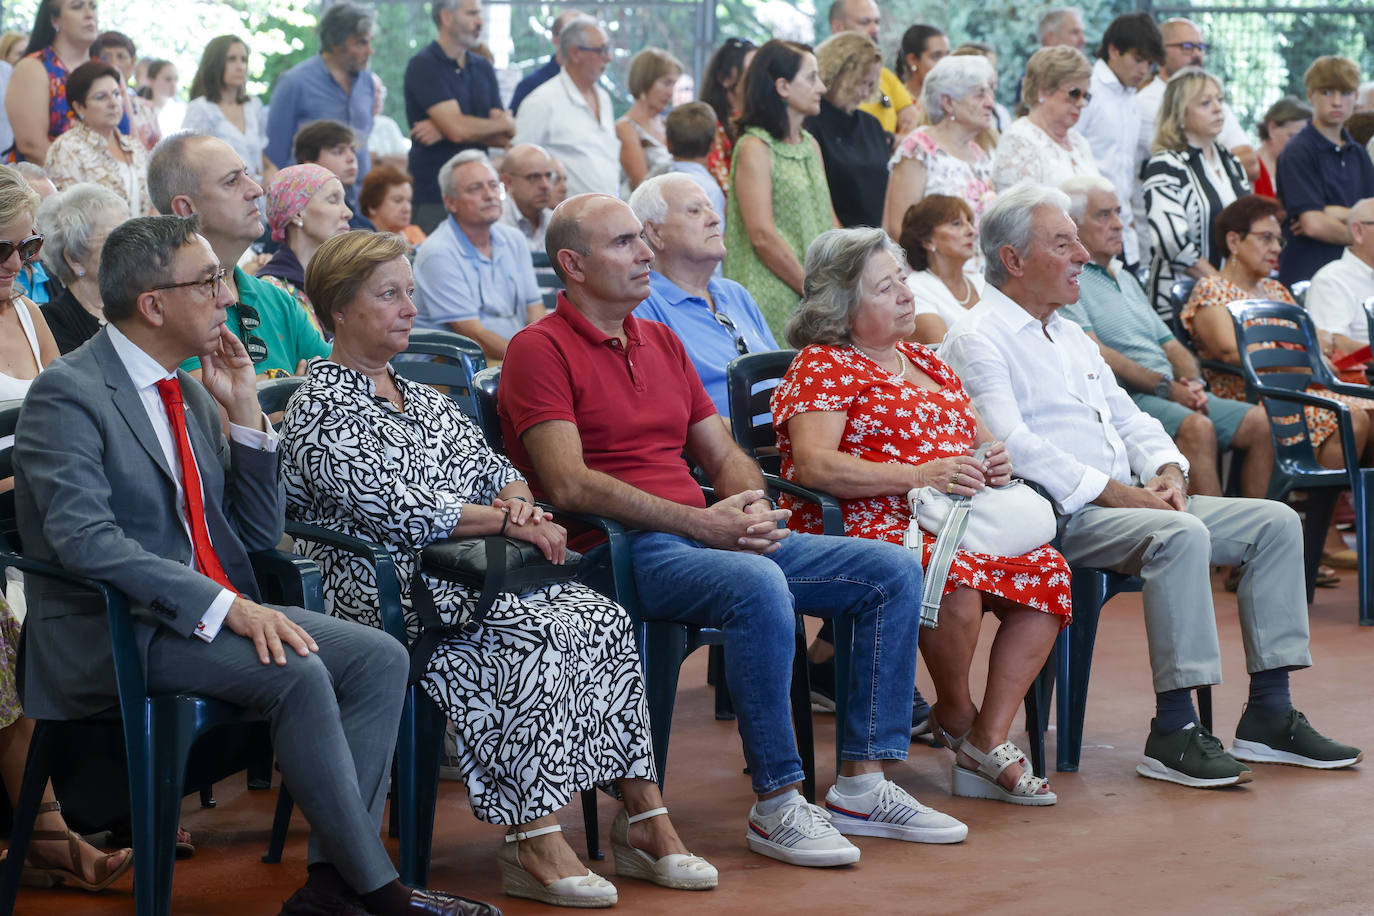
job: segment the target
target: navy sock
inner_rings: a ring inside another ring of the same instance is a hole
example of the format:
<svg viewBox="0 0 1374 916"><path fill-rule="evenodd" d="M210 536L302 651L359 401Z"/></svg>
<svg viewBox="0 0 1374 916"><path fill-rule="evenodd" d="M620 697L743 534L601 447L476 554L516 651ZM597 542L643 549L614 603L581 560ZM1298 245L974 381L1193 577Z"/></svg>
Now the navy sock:
<svg viewBox="0 0 1374 916"><path fill-rule="evenodd" d="M1197 721L1197 715L1193 703L1191 689L1182 688L1156 693L1156 708L1155 727L1161 734L1169 734L1179 731L1189 724Z"/></svg>
<svg viewBox="0 0 1374 916"><path fill-rule="evenodd" d="M1289 672L1285 669L1272 669L1251 674L1248 702L1249 706L1274 712L1283 712L1292 706L1289 684Z"/></svg>

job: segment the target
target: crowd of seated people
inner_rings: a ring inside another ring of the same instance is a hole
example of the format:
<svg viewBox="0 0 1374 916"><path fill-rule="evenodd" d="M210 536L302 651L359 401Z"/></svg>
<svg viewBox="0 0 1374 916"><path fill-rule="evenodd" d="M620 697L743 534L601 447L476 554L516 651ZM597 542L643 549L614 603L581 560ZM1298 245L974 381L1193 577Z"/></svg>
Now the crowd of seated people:
<svg viewBox="0 0 1374 916"><path fill-rule="evenodd" d="M318 51L279 75L266 105L249 93L249 42L231 34L208 40L183 107L166 60L138 72L134 38L101 29L94 0L42 0L30 35L0 39L0 284L0 401L22 401L10 479L25 552L113 585L150 612L134 624L152 688L217 696L271 718L280 773L313 828L308 876L282 913L495 913L493 905L403 885L378 833L406 682L407 653L382 631L374 568L328 546L294 545L322 568L326 614L262 603L247 556L282 543L284 517L379 543L392 556L411 641L430 602L450 628L417 674L455 739L451 759L478 819L508 828L496 857L506 894L570 908L613 906L620 890L577 858L557 819L576 793L597 787L624 802L610 830L615 876L683 890L715 888L718 871L678 836L664 803L631 612L617 598L606 539L546 512L597 513L623 525L647 619L718 629L754 802L742 819L751 851L797 867L858 862L853 836L958 844L970 826L926 805L883 773L925 731L950 752L952 794L1030 807L1073 802L1036 775L1014 736L1016 711L1072 614L1071 567L1093 566L1140 577L1155 704L1137 772L1196 789L1260 780L1250 764L1352 767L1363 752L1320 733L1294 703L1289 675L1310 667L1301 519L1285 502L1264 499L1275 460L1268 419L1238 379L1198 361L1241 362L1226 304L1253 297L1297 305L1300 280L1325 359L1368 360L1365 299L1374 296L1374 159L1345 127L1357 107L1358 65L1322 56L1304 73L1305 103L1280 91L1250 140L1231 109L1196 23L1135 12L1115 17L1089 47L1081 12L1059 7L1041 16L1012 121L998 102L997 49L914 22L885 59L875 0L835 0L823 42L724 40L711 57L697 101L675 104L685 66L664 48L614 48L614 25L568 8L550 24L555 53L505 101L484 48L481 0L433 0L434 37L405 68L410 168L368 159L380 85L369 68L376 12L343 0L321 14ZM80 719L113 705L116 694L105 620L68 592L13 577L0 597L0 780L15 801L34 719ZM911 493L973 499L1016 478L1035 483L1059 519L1055 542L981 553L920 530ZM815 503L770 494L758 464L730 438L727 366L740 355L797 349L770 402L782 477L838 499L844 530L827 532ZM417 573L424 548L452 537L522 541L556 567L580 552L575 577L498 598L468 627L481 590ZM500 370L498 445L451 398L392 369L418 330L463 334ZM101 890L121 880L148 849L98 850L72 833L49 786L23 867L27 881ZM826 622L807 653L815 696L837 712L840 767L817 805L805 799L788 691L801 612ZM1226 566L1239 609L1250 693L1230 743L1203 727L1191 691L1220 681L1221 654L1208 575ZM1332 411L1307 407L1309 437L1323 465L1346 465ZM1315 584L1332 586L1358 559L1333 524ZM256 384L283 375L302 379L283 415L263 416ZM1346 396L1362 464L1374 461L1370 398ZM981 693L969 682L985 610L996 627ZM629 96L613 100L601 77L619 54L629 60ZM1237 497L1225 497L1218 457L1239 449ZM82 626L98 650L73 659L66 626ZM918 657L936 687L932 707L915 687ZM848 671L847 706L835 706L838 670Z"/></svg>

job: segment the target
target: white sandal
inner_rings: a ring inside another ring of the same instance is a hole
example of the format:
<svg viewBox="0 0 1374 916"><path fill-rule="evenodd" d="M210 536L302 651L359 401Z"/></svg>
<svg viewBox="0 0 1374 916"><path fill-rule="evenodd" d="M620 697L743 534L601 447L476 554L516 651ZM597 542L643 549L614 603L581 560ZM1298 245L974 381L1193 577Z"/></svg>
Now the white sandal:
<svg viewBox="0 0 1374 916"><path fill-rule="evenodd" d="M668 813L667 807L658 807L630 817L623 807L613 822L610 835L616 875L649 881L668 888L690 890L714 889L718 883L718 870L704 859L692 854L669 854L657 859L630 844L628 831L631 824Z"/></svg>
<svg viewBox="0 0 1374 916"><path fill-rule="evenodd" d="M530 831L508 833L505 837L505 845L498 851L498 861L501 869L503 890L507 895L535 900L549 905L580 908L594 908L609 907L617 904L618 894L614 885L590 870L584 875L560 878L546 885L525 869L520 863L518 842L562 830L561 826L556 824Z"/></svg>
<svg viewBox="0 0 1374 916"><path fill-rule="evenodd" d="M978 762L977 770L970 770L956 763L952 766L952 791L955 796L994 799L1012 804L1032 806L1047 806L1057 803L1057 796L1052 791L1040 793L1041 786L1047 786L1048 781L1033 774L1024 754L1016 745L1007 741L985 754L965 740L959 750ZM1018 763L1023 765L1023 772L1014 787L1009 790L998 781L1000 774L1007 768Z"/></svg>

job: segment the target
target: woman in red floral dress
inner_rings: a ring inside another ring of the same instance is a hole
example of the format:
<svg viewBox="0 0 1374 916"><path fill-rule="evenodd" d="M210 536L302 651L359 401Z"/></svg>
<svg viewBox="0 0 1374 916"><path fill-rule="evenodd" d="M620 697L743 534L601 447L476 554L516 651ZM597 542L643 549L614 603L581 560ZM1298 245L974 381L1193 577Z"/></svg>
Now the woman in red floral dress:
<svg viewBox="0 0 1374 916"><path fill-rule="evenodd" d="M841 501L847 535L901 542L909 521L906 492L924 486L970 496L987 486L1009 482L1011 463L1003 445L994 441L981 462L972 456L977 444L991 441L957 376L926 347L904 341L914 330L914 299L906 284L901 252L881 230L864 228L826 231L811 245L806 258L805 297L785 329L788 342L801 349L773 396L772 407L784 478L831 493ZM1022 752L1007 740L1015 713L1071 612L1069 569L1061 555L1047 545L1015 558L958 551L950 568L936 629L923 631L919 646L937 687L937 704L930 717L936 736L955 750L954 793L1036 806L1055 803L1046 781L1032 776ZM967 679L985 606L1001 620L992 648L981 710L974 704ZM800 531L821 531L820 513L814 506L794 500L792 525ZM935 538L924 537L922 565L927 565Z"/></svg>

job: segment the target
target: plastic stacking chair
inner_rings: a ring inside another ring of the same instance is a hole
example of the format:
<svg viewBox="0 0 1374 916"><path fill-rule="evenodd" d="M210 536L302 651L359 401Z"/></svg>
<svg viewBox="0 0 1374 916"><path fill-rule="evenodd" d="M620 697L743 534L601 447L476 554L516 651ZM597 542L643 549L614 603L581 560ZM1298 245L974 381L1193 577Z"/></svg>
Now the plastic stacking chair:
<svg viewBox="0 0 1374 916"><path fill-rule="evenodd" d="M1216 360L1196 356L1196 349L1190 333L1181 320L1181 314L1197 283L1196 278L1186 277L1177 281L1172 285L1170 295L1171 314L1167 324L1178 340L1190 351L1194 353L1201 367L1210 371L1243 379L1243 374L1237 366ZM1254 392L1247 388L1247 400L1253 403L1256 399Z"/></svg>
<svg viewBox="0 0 1374 916"><path fill-rule="evenodd" d="M1289 289L1290 293L1294 298L1298 305L1305 308L1305 301L1311 282L1310 280L1301 280L1293 283Z"/></svg>
<svg viewBox="0 0 1374 916"><path fill-rule="evenodd" d="M605 517L568 512L547 506L561 518L576 521L600 531L607 539L611 565L611 597L627 610L634 624L644 677L654 753L660 787L664 784L672 719L682 661L699 647L722 645L724 635L717 629L693 627L669 621L645 620L633 573L629 536L623 525ZM803 795L815 801L814 749L805 661L805 636L799 625L794 660L791 699L794 729L804 771ZM502 438L496 407L496 397L500 376L500 367L484 369L473 379L480 403L479 414L488 443L500 449Z"/></svg>
<svg viewBox="0 0 1374 916"><path fill-rule="evenodd" d="M1362 626L1374 625L1374 610L1371 606L1369 558L1370 484L1374 469L1360 467L1349 407L1333 398L1307 392L1307 387L1316 384L1331 392L1365 398L1374 397L1374 388L1343 383L1334 377L1323 357L1310 316L1301 307L1265 300L1241 300L1228 305L1235 328L1239 353L1247 381L1257 392L1268 415L1275 449L1275 459L1267 496L1279 500L1295 489L1308 492L1304 532L1308 601L1313 599L1315 575L1328 525L1340 490L1349 486L1356 517L1358 569L1358 621ZM1307 405L1331 410L1337 417L1345 467L1330 470L1319 463L1308 435L1303 409Z"/></svg>
<svg viewBox="0 0 1374 916"><path fill-rule="evenodd" d="M392 364L399 375L411 381L430 385L454 400L467 416L475 417L475 399L471 387L471 381L474 374L487 366L479 344L471 339L453 332L438 330L412 330L407 348Z"/></svg>
<svg viewBox="0 0 1374 916"><path fill-rule="evenodd" d="M203 751L203 744L193 757L192 749L204 735L223 726L246 726L266 738L266 723L242 707L191 693L150 695L135 640L128 599L111 585L69 574L60 567L26 558L17 548L14 494L0 495L0 526L6 541L0 548L0 567L12 567L30 576L55 579L102 596L108 616L119 699L116 707L83 720L37 720L15 811L8 855L0 885L0 913L12 912L39 802L63 740L86 726L106 727L122 718L129 772L134 861L134 896L138 916L164 916L170 912L176 832L185 787L206 785L240 768ZM313 563L276 551L265 551L251 556L265 600L318 610L322 608L320 575ZM0 406L0 437L13 434L19 410L17 401ZM12 476L11 449L0 450L0 477ZM207 766L206 773L187 773L191 759Z"/></svg>
<svg viewBox="0 0 1374 916"><path fill-rule="evenodd" d="M284 412L289 399L305 380L297 375L259 381L257 387L257 395L260 407L269 418ZM273 423L275 429L280 429L281 420Z"/></svg>

